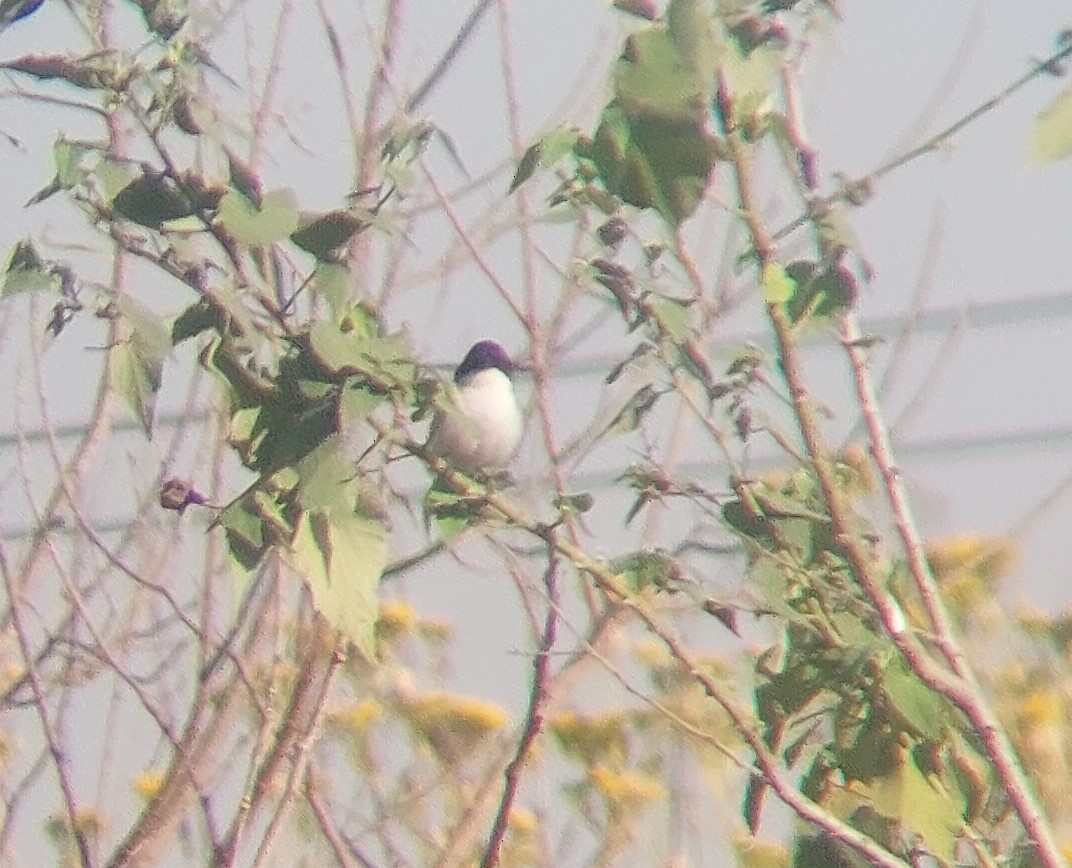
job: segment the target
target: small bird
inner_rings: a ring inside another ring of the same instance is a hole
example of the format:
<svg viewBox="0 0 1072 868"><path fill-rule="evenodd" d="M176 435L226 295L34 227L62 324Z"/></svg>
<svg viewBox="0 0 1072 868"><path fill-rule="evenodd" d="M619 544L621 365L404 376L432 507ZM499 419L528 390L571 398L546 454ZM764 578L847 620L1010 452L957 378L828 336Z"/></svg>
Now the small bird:
<svg viewBox="0 0 1072 868"><path fill-rule="evenodd" d="M426 446L431 454L444 457L464 472L475 475L491 475L503 470L518 448L522 434L522 414L513 389L512 376L517 368L503 348L493 341L483 340L473 346L455 371L453 388L449 388L446 400L436 415Z"/></svg>
<svg viewBox="0 0 1072 868"><path fill-rule="evenodd" d="M38 10L43 4L44 0L0 0L0 33L15 22L30 15Z"/></svg>

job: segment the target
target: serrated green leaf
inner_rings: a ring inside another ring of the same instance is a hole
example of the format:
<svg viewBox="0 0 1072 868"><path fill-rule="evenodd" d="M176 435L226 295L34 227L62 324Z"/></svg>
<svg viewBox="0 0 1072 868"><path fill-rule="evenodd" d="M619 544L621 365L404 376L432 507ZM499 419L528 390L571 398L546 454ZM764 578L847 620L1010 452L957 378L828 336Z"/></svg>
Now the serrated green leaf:
<svg viewBox="0 0 1072 868"><path fill-rule="evenodd" d="M764 265L761 275L761 281L763 289L764 301L769 304L783 304L791 299L796 288L796 284L783 267L777 263L771 262Z"/></svg>
<svg viewBox="0 0 1072 868"><path fill-rule="evenodd" d="M111 384L142 424L147 434L151 434L157 395L161 387L164 361L171 348L170 333L160 318L139 302L127 295L117 294L112 299L123 325L120 340L110 349Z"/></svg>
<svg viewBox="0 0 1072 868"><path fill-rule="evenodd" d="M216 221L241 243L251 247L267 245L286 238L298 229L298 216L293 194L290 190L276 190L264 194L260 208L238 190L229 189L220 201Z"/></svg>
<svg viewBox="0 0 1072 868"><path fill-rule="evenodd" d="M294 565L309 586L317 610L352 642L367 660L375 660L375 626L378 614L378 587L387 556L386 530L382 520L360 512L318 509L304 512L299 517L290 549Z"/></svg>
<svg viewBox="0 0 1072 868"><path fill-rule="evenodd" d="M1029 150L1031 158L1037 165L1045 165L1067 157L1072 153L1072 88L1068 88L1059 95L1039 116L1032 129Z"/></svg>

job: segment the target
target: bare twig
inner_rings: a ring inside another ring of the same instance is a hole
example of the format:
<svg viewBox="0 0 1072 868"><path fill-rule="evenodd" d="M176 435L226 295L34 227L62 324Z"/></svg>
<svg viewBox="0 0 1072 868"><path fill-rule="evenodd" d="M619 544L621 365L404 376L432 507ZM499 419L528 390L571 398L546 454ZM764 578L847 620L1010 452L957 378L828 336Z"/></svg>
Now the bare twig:
<svg viewBox="0 0 1072 868"><path fill-rule="evenodd" d="M560 603L558 584L558 561L553 544L549 544L549 561L544 578L547 597L547 608L543 631L533 662L533 679L531 684L525 722L515 753L505 772L505 787L481 863L484 868L491 868L499 863L502 845L508 829L510 813L518 792L524 764L543 727L543 711L549 697L548 688L551 677L551 652L555 644Z"/></svg>

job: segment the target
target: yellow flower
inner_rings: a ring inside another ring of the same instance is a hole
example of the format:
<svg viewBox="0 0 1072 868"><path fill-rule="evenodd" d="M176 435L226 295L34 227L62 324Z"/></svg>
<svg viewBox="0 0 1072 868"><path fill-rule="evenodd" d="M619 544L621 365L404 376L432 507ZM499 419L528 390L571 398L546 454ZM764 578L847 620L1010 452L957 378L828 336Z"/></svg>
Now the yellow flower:
<svg viewBox="0 0 1072 868"><path fill-rule="evenodd" d="M613 770L604 766L596 766L590 773L590 779L595 788L603 797L611 808L625 808L636 807L665 798L665 789L661 782L649 776L629 770Z"/></svg>
<svg viewBox="0 0 1072 868"><path fill-rule="evenodd" d="M1062 697L1056 693L1035 689L1022 700L1020 707L1020 714L1025 723L1038 726L1056 725L1062 722L1064 718L1064 705Z"/></svg>
<svg viewBox="0 0 1072 868"><path fill-rule="evenodd" d="M509 816L509 827L512 832L517 835L526 837L532 835L536 830L538 826L538 819L534 813L526 809L516 807L511 809Z"/></svg>
<svg viewBox="0 0 1072 868"><path fill-rule="evenodd" d="M328 715L329 721L340 729L352 734L356 735L364 731L373 721L381 716L383 712L383 706L374 698L366 698L335 710Z"/></svg>
<svg viewBox="0 0 1072 868"><path fill-rule="evenodd" d="M486 701L440 693L433 693L405 700L404 705L414 725L443 757L449 760L458 760L474 749L491 734L507 725L510 719L502 708Z"/></svg>
<svg viewBox="0 0 1072 868"><path fill-rule="evenodd" d="M395 600L385 600L380 603L378 629L385 638L393 638L413 632L417 628L420 619L415 609L407 603Z"/></svg>
<svg viewBox="0 0 1072 868"><path fill-rule="evenodd" d="M941 585L970 575L988 584L992 584L1010 569L1016 557L1016 546L1005 538L964 535L933 543L927 547L927 557L935 577Z"/></svg>
<svg viewBox="0 0 1072 868"><path fill-rule="evenodd" d="M140 797L147 802L154 798L160 790L165 780L165 774L161 771L148 770L136 776L133 782L133 788Z"/></svg>
<svg viewBox="0 0 1072 868"><path fill-rule="evenodd" d="M549 722L549 728L564 751L580 759L587 765L624 763L627 755L627 736L628 726L623 714L619 712L613 712L589 716L581 716L571 712L564 712L556 715Z"/></svg>

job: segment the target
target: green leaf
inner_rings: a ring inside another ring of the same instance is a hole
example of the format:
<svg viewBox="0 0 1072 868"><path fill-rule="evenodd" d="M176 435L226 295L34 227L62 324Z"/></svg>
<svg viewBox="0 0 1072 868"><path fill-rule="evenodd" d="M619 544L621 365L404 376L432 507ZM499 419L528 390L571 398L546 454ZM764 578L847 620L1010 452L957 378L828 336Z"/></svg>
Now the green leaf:
<svg viewBox="0 0 1072 868"><path fill-rule="evenodd" d="M131 332L131 342L138 347L140 353L148 357L165 357L171 348L170 331L161 317L129 295L117 294L113 299L119 314L128 324Z"/></svg>
<svg viewBox="0 0 1072 868"><path fill-rule="evenodd" d="M507 193L512 193L533 175L537 167L551 168L572 151L577 143L579 135L576 129L568 127L556 127L527 149L520 159Z"/></svg>
<svg viewBox="0 0 1072 868"><path fill-rule="evenodd" d="M629 554L615 560L610 565L631 590L638 592L651 588L657 591L677 591L680 580L680 569L672 557L664 551L656 549Z"/></svg>
<svg viewBox="0 0 1072 868"><path fill-rule="evenodd" d="M120 318L125 321L124 336L110 349L111 384L142 424L147 435L151 434L157 395L161 387L164 361L171 347L170 332L158 317L138 302L126 295L116 295L113 300Z"/></svg>
<svg viewBox="0 0 1072 868"><path fill-rule="evenodd" d="M539 166L541 161L542 142L537 141L526 150L520 159L507 192L512 193L533 175L535 171Z"/></svg>
<svg viewBox="0 0 1072 868"><path fill-rule="evenodd" d="M191 305L179 314L173 322L171 330L171 344L176 345L207 330L218 327L218 311L202 299Z"/></svg>
<svg viewBox="0 0 1072 868"><path fill-rule="evenodd" d="M295 474L291 469L272 477L289 486L296 480L295 495L297 508L287 552L294 567L308 584L318 611L349 638L369 660L375 658L374 629L378 611L377 590L387 555L387 536L384 521L368 503L357 496L355 470L341 449L339 438L330 438L297 463ZM257 491L265 501L258 514L263 521L272 517L268 511L275 498L265 491ZM248 523L241 526L251 545L265 538L263 530L250 530ZM277 518L281 537L288 529L287 519L281 511Z"/></svg>
<svg viewBox="0 0 1072 868"><path fill-rule="evenodd" d="M367 660L375 661L375 626L378 615L378 587L387 556L387 534L382 520L359 512L315 510L301 513L290 549L295 567L302 574L312 593L314 604L320 613L352 642Z"/></svg>
<svg viewBox="0 0 1072 868"><path fill-rule="evenodd" d="M725 42L725 50L720 59L720 67L724 73L730 90L734 94L733 117L755 139L774 107L772 96L784 58L784 47L768 42L748 52L737 39L731 38Z"/></svg>
<svg viewBox="0 0 1072 868"><path fill-rule="evenodd" d="M902 757L894 773L878 779L859 790L867 807L907 827L922 836L924 844L929 851L949 863L953 863L959 833L963 824L962 816L964 809L963 796L931 779L906 757Z"/></svg>
<svg viewBox="0 0 1072 868"><path fill-rule="evenodd" d="M252 247L267 245L290 236L298 227L298 216L292 191L286 190L276 190L265 194L260 209L244 195L234 189L229 189L220 202L216 220L240 243Z"/></svg>
<svg viewBox="0 0 1072 868"><path fill-rule="evenodd" d="M32 242L27 238L16 244L9 255L3 271L3 281L0 287L0 297L6 297L24 292L47 291L58 292L61 288L61 278L50 269L39 256Z"/></svg>
<svg viewBox="0 0 1072 868"><path fill-rule="evenodd" d="M938 740L948 728L956 722L956 715L948 699L924 684L916 674L910 671L902 658L898 656L882 668L882 687L888 698L888 707L908 725L914 735L928 741Z"/></svg>
<svg viewBox="0 0 1072 868"><path fill-rule="evenodd" d="M219 515L215 522L224 528L229 552L237 568L244 572L252 571L257 565L268 549L269 545L264 532L264 525L260 517L252 507L252 497L245 496L228 505Z"/></svg>
<svg viewBox="0 0 1072 868"><path fill-rule="evenodd" d="M590 493L586 492L571 494L565 494L558 496L554 499L554 505L557 511L562 515L570 514L575 515L583 514L591 510L594 504L594 498Z"/></svg>
<svg viewBox="0 0 1072 868"><path fill-rule="evenodd" d="M591 158L606 189L629 204L654 209L675 226L691 215L700 203L718 156L718 144L709 124L716 79L718 45L712 10L706 0L672 0L666 14L667 24L655 24L630 35L615 70L615 99L606 107L592 142L578 153Z"/></svg>
<svg viewBox="0 0 1072 868"><path fill-rule="evenodd" d="M178 189L174 183L164 177L148 174L144 174L125 186L112 201L112 206L117 215L149 228L159 229L165 222L192 215L196 212L196 206L193 200L185 191Z"/></svg>
<svg viewBox="0 0 1072 868"><path fill-rule="evenodd" d="M110 202L114 201L115 197L139 175L136 168L128 163L120 163L110 160L102 160L90 173L94 183L99 189L104 200Z"/></svg>
<svg viewBox="0 0 1072 868"><path fill-rule="evenodd" d="M32 196L27 205L40 203L58 191L71 189L81 183L87 173L84 158L88 155L100 156L100 151L96 147L73 142L61 136L53 144L53 160L55 171L52 181L44 188Z"/></svg>
<svg viewBox="0 0 1072 868"><path fill-rule="evenodd" d="M643 419L654 406L660 394L656 388L650 384L646 384L637 391L604 430L603 434L612 436L629 433L636 430L640 425Z"/></svg>
<svg viewBox="0 0 1072 868"><path fill-rule="evenodd" d="M761 275L761 280L765 302L769 304L782 304L788 301L793 295L797 285L781 265L772 262L764 265Z"/></svg>
<svg viewBox="0 0 1072 868"><path fill-rule="evenodd" d="M634 206L654 209L673 225L678 225L694 213L701 201L717 159L716 144L705 123L697 120L676 122L670 120L630 115L619 103L612 103L605 109L591 147L591 156L608 191Z"/></svg>
<svg viewBox="0 0 1072 868"><path fill-rule="evenodd" d="M677 299L659 295L652 294L647 296L647 300L661 330L665 331L674 341L683 342L692 332L691 304L686 300Z"/></svg>
<svg viewBox="0 0 1072 868"><path fill-rule="evenodd" d="M152 360L141 355L133 343L127 339L113 346L109 353L110 361L111 385L135 415L142 425L147 435L151 434L152 425L154 417L156 397L161 385L162 371L162 360Z"/></svg>
<svg viewBox="0 0 1072 868"><path fill-rule="evenodd" d="M338 322L350 308L354 292L355 277L345 265L319 262L314 270L311 280L310 291L326 302L331 312L332 321Z"/></svg>
<svg viewBox="0 0 1072 868"><path fill-rule="evenodd" d="M447 482L438 476L432 484L424 499L424 511L426 519L434 522L442 539L449 542L467 529L481 523L484 503L483 499L467 497L453 490Z"/></svg>
<svg viewBox="0 0 1072 868"><path fill-rule="evenodd" d="M328 213L302 217L298 228L290 236L291 241L297 246L314 255L317 259L330 261L335 251L350 240L355 234L371 225L370 220L354 212L341 210Z"/></svg>
<svg viewBox="0 0 1072 868"><path fill-rule="evenodd" d="M349 432L361 429L367 422L371 413L387 399L384 393L375 391L360 385L354 385L343 389L339 397L337 426L340 433L346 438Z"/></svg>
<svg viewBox="0 0 1072 868"><path fill-rule="evenodd" d="M1072 153L1072 88L1068 88L1059 95L1039 116L1031 132L1030 147L1030 157L1036 164L1045 165L1067 157Z"/></svg>
<svg viewBox="0 0 1072 868"><path fill-rule="evenodd" d="M358 376L380 389L398 389L408 393L416 376L416 367L411 357L408 340L403 334L381 335L366 335L359 325L362 318L361 311L353 311L354 319L339 325L329 322L317 323L309 332L309 347L316 361L323 369L336 377Z"/></svg>
<svg viewBox="0 0 1072 868"><path fill-rule="evenodd" d="M822 270L818 263L802 260L788 264L786 274L796 286L787 306L787 313L794 324L809 319L828 319L852 307L856 297L856 284L851 274L840 264Z"/></svg>
<svg viewBox="0 0 1072 868"><path fill-rule="evenodd" d="M706 121L715 86L715 65L713 61L705 68L696 65L687 54L694 48L687 40L679 40L662 25L655 25L628 36L623 54L615 69L615 92L619 103L628 117L672 124L684 124L699 130ZM710 11L701 11L703 0L675 0L672 6L689 6L690 10L683 13L682 18L706 17L707 27L711 28Z"/></svg>
<svg viewBox="0 0 1072 868"><path fill-rule="evenodd" d="M668 35L677 49L684 66L696 79L696 92L708 105L714 89L715 76L714 72L720 52L711 6L706 0L670 0L666 14Z"/></svg>

